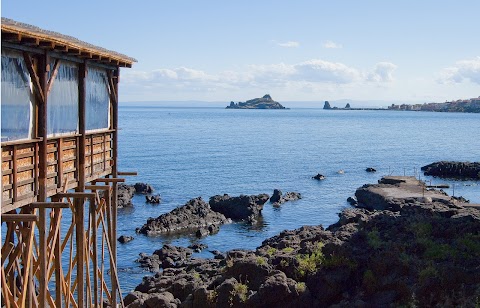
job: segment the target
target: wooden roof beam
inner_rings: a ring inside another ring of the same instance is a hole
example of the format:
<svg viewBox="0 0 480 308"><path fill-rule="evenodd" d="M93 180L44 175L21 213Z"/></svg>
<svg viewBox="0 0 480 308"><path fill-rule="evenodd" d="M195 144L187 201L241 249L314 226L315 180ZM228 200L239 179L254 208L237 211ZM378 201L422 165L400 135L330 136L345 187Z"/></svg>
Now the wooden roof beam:
<svg viewBox="0 0 480 308"><path fill-rule="evenodd" d="M2 40L12 42L20 42L22 39L22 35L18 33L2 33Z"/></svg>
<svg viewBox="0 0 480 308"><path fill-rule="evenodd" d="M55 50L62 52L67 52L67 54L69 50L68 46L62 45L56 45L55 48Z"/></svg>
<svg viewBox="0 0 480 308"><path fill-rule="evenodd" d="M119 64L120 66L120 61L116 59L110 58L109 57L109 62L113 64L118 66Z"/></svg>
<svg viewBox="0 0 480 308"><path fill-rule="evenodd" d="M79 49L69 48L67 52L67 53L72 55L79 56L81 55L81 51Z"/></svg>
<svg viewBox="0 0 480 308"><path fill-rule="evenodd" d="M86 58L91 59L92 57L92 53L90 52L80 51L80 57L82 58Z"/></svg>
<svg viewBox="0 0 480 308"><path fill-rule="evenodd" d="M39 46L43 48L54 49L56 49L56 44L54 42L48 41L40 41Z"/></svg>
<svg viewBox="0 0 480 308"><path fill-rule="evenodd" d="M40 39L36 38L27 37L23 37L21 40L21 42L27 45L38 46L40 43Z"/></svg>

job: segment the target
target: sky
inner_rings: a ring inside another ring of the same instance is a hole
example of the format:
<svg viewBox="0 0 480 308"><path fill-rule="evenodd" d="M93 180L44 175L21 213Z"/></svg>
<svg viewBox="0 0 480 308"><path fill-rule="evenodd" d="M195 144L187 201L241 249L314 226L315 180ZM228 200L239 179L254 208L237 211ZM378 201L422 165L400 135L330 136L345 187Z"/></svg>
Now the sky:
<svg viewBox="0 0 480 308"><path fill-rule="evenodd" d="M316 101L349 99L368 102L372 105L390 101L411 103L426 102L441 102L480 96L480 0L404 0L400 1L368 0L315 0L244 0L240 1L196 0L91 1L53 1L1 0L1 16L72 36L85 41L138 59L131 69L121 69L120 102L149 101L207 101L218 102L243 101L269 93L276 101Z"/></svg>

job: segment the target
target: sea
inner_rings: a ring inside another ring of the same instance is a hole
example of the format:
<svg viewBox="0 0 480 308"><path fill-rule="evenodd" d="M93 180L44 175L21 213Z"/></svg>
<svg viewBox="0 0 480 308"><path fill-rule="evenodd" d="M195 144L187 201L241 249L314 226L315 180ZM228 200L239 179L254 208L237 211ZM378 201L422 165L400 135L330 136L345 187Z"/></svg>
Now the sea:
<svg viewBox="0 0 480 308"><path fill-rule="evenodd" d="M203 243L209 247L200 253L194 253L194 257L212 258L211 250L254 249L267 239L286 229L295 229L305 225L322 225L326 227L337 221L339 212L350 206L346 200L355 194L356 189L367 183L375 183L384 175L403 175L414 176L432 184L450 184L447 193L467 198L473 203L480 203L480 182L447 180L424 176L420 169L424 165L440 160L480 161L480 114L358 110L331 110L300 108L284 110L233 110L221 108L191 108L143 106L119 106L119 171L137 171L138 176L126 176L126 182L130 184L141 182L150 184L163 200L159 205L146 204L144 195L135 195L132 208L119 209L117 235L133 236L134 240L125 244L118 244L118 265L121 288L124 294L130 292L142 281L142 277L153 274L142 270L136 261L141 253L151 254L166 243L186 247L195 243ZM194 234L173 234L150 237L135 233L135 229L144 225L149 217L157 217L185 204L188 200L201 196L207 203L211 196L227 194L233 196L266 193L271 195L274 190L301 192L302 199L275 207L267 202L257 224L238 222L221 226L219 233L198 239ZM311 178L319 172L327 178L321 182ZM376 173L365 172L366 167L376 168Z"/></svg>

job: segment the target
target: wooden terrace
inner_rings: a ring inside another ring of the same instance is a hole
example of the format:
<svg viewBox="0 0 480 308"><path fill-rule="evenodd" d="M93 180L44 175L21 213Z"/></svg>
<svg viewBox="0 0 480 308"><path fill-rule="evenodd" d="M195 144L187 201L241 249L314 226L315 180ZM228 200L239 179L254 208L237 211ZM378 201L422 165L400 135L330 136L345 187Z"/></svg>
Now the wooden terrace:
<svg viewBox="0 0 480 308"><path fill-rule="evenodd" d="M2 17L1 27L2 33L2 131L1 148L2 168L1 185L2 189L1 210L2 227L1 270L2 307L99 307L105 302L112 306L123 305L116 267L116 247L117 183L125 181L121 176L134 174L117 170L118 146L118 87L121 67L129 68L136 60L122 54L89 44L74 38Z"/></svg>

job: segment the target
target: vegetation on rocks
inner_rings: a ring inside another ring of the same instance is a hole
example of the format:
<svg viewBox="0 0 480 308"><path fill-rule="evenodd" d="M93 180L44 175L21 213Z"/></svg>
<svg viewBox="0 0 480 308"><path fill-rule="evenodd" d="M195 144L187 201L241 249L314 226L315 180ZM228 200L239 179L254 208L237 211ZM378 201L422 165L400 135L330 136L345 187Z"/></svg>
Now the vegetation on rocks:
<svg viewBox="0 0 480 308"><path fill-rule="evenodd" d="M145 279L125 300L128 307L148 307L146 302L164 301L171 307L325 307L336 305L344 307L422 306L454 306L473 307L480 302L480 211L473 208L464 208L453 202L442 199L407 198L403 199L380 200L378 205L365 208L349 208L340 213L338 222L325 229L321 226L307 226L294 230L286 230L275 236L266 240L255 251L245 250L227 251L224 260L187 258ZM365 200L378 200L371 197Z"/></svg>

